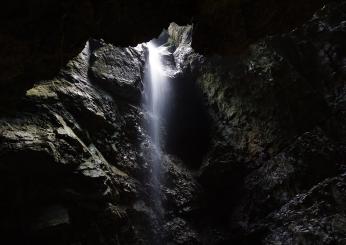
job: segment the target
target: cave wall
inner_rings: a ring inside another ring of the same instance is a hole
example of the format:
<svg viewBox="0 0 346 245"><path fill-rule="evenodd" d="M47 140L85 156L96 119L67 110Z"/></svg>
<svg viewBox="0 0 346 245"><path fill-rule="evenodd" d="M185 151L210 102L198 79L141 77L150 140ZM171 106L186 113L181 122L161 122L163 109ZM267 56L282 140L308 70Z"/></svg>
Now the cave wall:
<svg viewBox="0 0 346 245"><path fill-rule="evenodd" d="M147 126L151 115L141 106L141 100L147 52L145 45L141 45L135 48L119 48L99 40L92 39L88 41L81 53L67 64L54 79L37 82L19 99L17 110L2 116L0 120L0 169L2 176L0 193L2 197L0 227L5 231L0 241L3 244L165 244L169 241L178 244L199 244L200 240L194 219L198 211L197 199L202 191L192 173L179 157L164 152L162 156L161 169L163 182L158 188L166 211L163 222L155 207L152 186L156 183L151 177L154 146Z"/></svg>
<svg viewBox="0 0 346 245"><path fill-rule="evenodd" d="M211 219L217 224L224 222L231 231L231 240L241 244L256 244L260 241L264 244L342 244L345 238L342 224L345 219L341 206L345 205L343 195L338 194L344 190L343 176L345 165L345 116L345 97L344 40L346 36L342 13L345 3L328 5L316 13L313 18L300 27L288 33L269 36L251 45L246 54L236 57L228 57L216 56L208 60L202 68L198 81L209 100L215 124L213 142L201 172L200 181L203 187L208 189L210 203L207 209L216 210Z"/></svg>
<svg viewBox="0 0 346 245"><path fill-rule="evenodd" d="M153 244L158 237L162 244L258 244L343 244L345 240L345 135L345 41L344 17L345 3L328 4L302 25L285 33L266 36L271 30L259 28L259 34L252 37L256 40L263 34L262 38L245 48L232 45L232 50L227 48L233 38L204 45L197 40L208 40L200 31L208 29L209 38L218 39L219 31L212 37L210 29L197 25L195 33L190 26L184 28L172 23L168 29L170 49L174 52L167 60L174 61L178 73L177 81L188 81L201 90L207 111L212 120L210 145L201 163L193 168L177 156L165 153L162 166L165 181L160 187L167 212L164 226L157 218L150 196L150 151L154 148L144 125L150 115L140 106L144 68L147 52L144 46L133 48L116 47L104 41L92 39L86 45L83 40L89 36L89 27L81 28L85 35L77 42L70 40L63 45L72 45L58 65L54 65L55 55L41 61L32 56L33 60L20 58L24 66L40 68L38 72L31 68L21 76L3 79L9 82L2 92L17 103L15 109L4 103L0 123L0 168L2 175L0 193L3 199L0 226L4 233L1 243L52 244ZM76 5L70 16L78 17L79 8L90 17L74 19L105 25L94 33L116 43L116 34L121 36L120 46L149 38L149 31L112 30L107 37L108 13L96 23L90 5ZM23 13L23 23L31 23L34 29L38 26L24 17L36 16L41 24L50 31L50 21L43 23L34 10ZM57 39L53 38L35 48L37 57L44 57L40 53L46 42L48 52L54 52ZM200 5L205 20L221 11L217 6L209 9ZM17 88L22 96L16 97L7 90L7 85L19 85L25 80L29 83ZM200 56L192 47L199 51L222 52L227 55ZM42 34L29 28L28 32L33 33L29 46L39 40ZM67 65L52 79L40 81L35 80L51 76L68 60ZM239 4L221 1L222 11ZM15 38L24 38L18 47L27 47L26 36L17 33ZM288 27L286 23L273 27L275 32ZM74 4L56 10L58 16ZM278 1L267 6L289 6ZM268 19L261 26L268 25L279 18ZM44 3L38 2L27 7L34 9ZM299 23L306 17L302 13L301 18L291 16ZM96 5L100 14L105 11L100 3ZM248 1L244 6L265 4ZM307 6L303 13L308 15L313 8ZM108 12L119 10L106 4ZM119 17L119 23L125 23L127 16ZM13 46L9 46L19 54L26 54ZM226 14L214 18L229 20ZM157 25L154 32L160 32L161 26ZM227 32L241 27L234 25ZM14 30L8 29L8 38ZM82 49L82 53L69 60ZM17 56L8 55L13 58L14 65ZM127 40L128 35L138 35ZM76 37L70 33L66 38ZM121 6L127 10L127 3ZM296 11L293 7L286 10Z"/></svg>

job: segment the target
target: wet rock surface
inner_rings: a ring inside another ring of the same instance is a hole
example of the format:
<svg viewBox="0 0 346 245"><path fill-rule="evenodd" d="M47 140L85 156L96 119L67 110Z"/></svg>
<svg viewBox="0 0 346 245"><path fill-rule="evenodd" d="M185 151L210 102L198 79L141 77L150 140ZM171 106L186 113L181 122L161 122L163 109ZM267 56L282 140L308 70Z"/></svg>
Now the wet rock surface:
<svg viewBox="0 0 346 245"><path fill-rule="evenodd" d="M345 223L345 162L346 156L345 105L345 38L344 21L345 3L332 3L316 13L310 21L288 33L267 37L251 45L247 52L239 56L223 56L202 57L191 48L192 27L171 24L166 33L168 52L163 61L170 70L174 101L169 106L175 128L166 123L162 130L169 142L163 148L161 168L162 182L157 189L161 194L163 212L155 208L152 185L156 183L150 177L153 170L150 157L154 147L147 131L149 114L141 105L142 79L146 70L147 49L144 44L133 48L118 48L99 40L89 40L81 53L67 64L54 79L35 83L17 103L17 108L2 114L0 120L0 192L1 198L0 227L4 235L0 237L1 244L258 244L344 244L346 240ZM190 158L194 154L199 158Z"/></svg>

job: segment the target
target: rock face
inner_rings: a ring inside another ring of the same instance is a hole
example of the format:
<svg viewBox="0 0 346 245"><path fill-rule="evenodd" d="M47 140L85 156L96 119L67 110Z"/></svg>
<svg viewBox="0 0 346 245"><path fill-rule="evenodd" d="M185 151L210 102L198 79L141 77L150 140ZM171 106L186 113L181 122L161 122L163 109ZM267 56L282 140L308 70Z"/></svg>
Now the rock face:
<svg viewBox="0 0 346 245"><path fill-rule="evenodd" d="M340 225L346 217L337 207L344 204L344 198L334 192L334 186L338 185L341 189L345 163L345 140L344 117L345 105L344 60L343 41L346 36L342 17L336 13L344 8L344 4L331 4L316 13L312 19L302 26L287 34L270 36L252 45L245 55L230 58L218 57L208 60L202 68L198 81L208 98L215 125L211 147L202 169L200 182L210 197L208 209L212 208L216 213L213 218L216 226L223 221L228 227L229 240L241 244L344 244L345 234ZM216 198L224 201L215 204Z"/></svg>
<svg viewBox="0 0 346 245"><path fill-rule="evenodd" d="M167 154L163 154L162 171L164 181L160 187L165 211L165 223L159 220L157 210L153 209L151 171L150 155L154 147L146 130L149 113L142 109L141 102L142 81L147 53L146 47L142 45L135 48L118 48L98 40L89 40L82 53L68 63L55 79L36 83L19 102L19 110L1 117L1 129L0 168L4 177L1 182L1 192L3 200L0 227L5 231L0 243L9 244L99 244L164 244L170 241L176 244L195 244L200 240L190 216L195 213L196 201L201 191L197 182L193 175L178 157Z"/></svg>
<svg viewBox="0 0 346 245"><path fill-rule="evenodd" d="M161 37L170 52L164 58L165 65L170 68L172 94L170 112L162 130L166 136L162 161L162 182L159 187L164 211L163 217L153 208L150 152L154 147L147 131L149 114L141 105L147 49L144 44L136 47L120 48L96 39L89 40L81 53L67 64L54 79L37 82L16 103L16 109L9 108L0 117L0 193L2 197L0 227L4 234L0 238L1 244L180 244L342 244L346 242L345 190L346 129L345 84L345 33L342 13L346 11L344 3L332 3L317 12L310 21L288 33L266 37L254 43L241 55L203 57L192 49L193 26L182 27L173 23Z"/></svg>
<svg viewBox="0 0 346 245"><path fill-rule="evenodd" d="M76 59L72 60L56 79L39 83L29 90L21 102L21 109L15 114L9 114L1 118L1 169L5 177L2 187L3 198L8 201L4 203L1 225L7 236L1 238L3 243L14 244L25 243L29 244L38 243L69 244L74 242L91 243L99 243L103 238L108 244L117 234L108 235L107 226L121 221L124 211L114 203L121 198L116 186L121 185L131 197L131 181L124 181L129 176L114 165L118 158L122 158L120 151L132 147L124 141L120 148L113 139L119 137L127 137L122 133L127 125L125 121L126 115L121 115L112 97L101 89L98 83L93 84L89 78L91 54L97 49L102 60L102 49L107 51L107 45L91 40ZM127 54L130 49L124 49L122 53ZM107 76L107 66L102 66ZM141 52L132 50L137 53L140 60ZM114 218L106 219L112 213Z"/></svg>

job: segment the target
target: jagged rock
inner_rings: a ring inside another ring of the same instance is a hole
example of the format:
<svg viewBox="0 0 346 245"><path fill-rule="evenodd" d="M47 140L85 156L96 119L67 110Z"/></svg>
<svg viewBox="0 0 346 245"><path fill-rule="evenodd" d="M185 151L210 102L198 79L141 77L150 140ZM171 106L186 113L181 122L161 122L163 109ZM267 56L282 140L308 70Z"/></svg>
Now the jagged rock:
<svg viewBox="0 0 346 245"><path fill-rule="evenodd" d="M40 212L41 199L46 203L55 202L64 203L69 214L68 220L73 224L86 220L82 227L90 230L92 225L103 226L103 220L96 220L89 224L87 220L107 211L102 207L107 202L112 202L125 196L119 194L118 187L121 192L127 192L128 187L121 182L125 180L132 183L127 174L117 168L113 156L111 163L105 158L116 155L112 147L104 148L104 133L109 134L108 138L117 137L124 123L111 96L90 82L89 75L89 66L90 54L103 45L96 46L88 43L83 51L76 59L72 60L56 79L38 83L26 93L20 115L10 115L1 118L1 169L10 176L2 181L4 188L8 187L12 179L21 179L14 186L14 193L4 189L4 198L11 201L4 204L4 208L13 206L0 224L10 234L17 232L23 235L17 238L19 243L23 239L39 242L51 237L44 232L30 234L30 229L18 230L19 225L17 220L10 220L14 212L24 213L21 203L27 203L26 212ZM69 225L67 235L59 239L83 239L77 228ZM37 226L31 218L23 215L20 219L24 226ZM40 223L51 223L49 216L44 215L40 217ZM96 236L95 231L89 234L94 240ZM89 213L88 218L82 213ZM4 237L4 241L10 238Z"/></svg>
<svg viewBox="0 0 346 245"><path fill-rule="evenodd" d="M99 84L108 91L116 98L124 98L138 103L141 99L141 90L144 64L145 60L143 47L139 46L136 48L116 48L111 45L105 45L93 53L90 59L91 59L90 70L92 74L92 77L95 83Z"/></svg>
<svg viewBox="0 0 346 245"><path fill-rule="evenodd" d="M12 175L1 182L5 189L13 178L22 180L15 187L17 192L27 195L17 200L12 192L5 191L4 198L15 201L6 203L5 208L14 207L0 224L1 228L11 223L6 229L9 234L17 232L24 235L17 240L26 239L31 242L44 243L48 238L58 241L84 243L89 240L96 244L103 240L107 244L117 241L128 244L135 244L141 240L148 245L159 236L166 241L173 239L182 244L186 244L197 239L197 231L190 220L184 218L196 211L196 199L200 190L196 181L189 170L178 159L163 153L163 175L166 181L159 188L162 193L163 205L170 211L166 213L164 219L178 229L173 231L159 222L157 211L153 206L151 182L152 160L144 154L150 155L153 150L153 145L142 122L148 120L147 113L140 107L141 83L146 55L145 48L117 48L102 41L91 40L86 44L82 53L68 63L58 76L52 80L39 82L27 91L23 99L20 114L1 117L1 138L3 143L0 150L1 168ZM24 227L42 227L34 230L17 231L18 224L16 220L11 221L12 212L25 212L20 206L21 201L29 203L26 211L35 213L40 220L38 225L36 219L24 216ZM45 212L47 208L56 203L62 203L64 207ZM56 212L58 224L51 226L52 221L49 214ZM41 205L35 200L39 195L40 199L46 199L47 205ZM30 178L36 179L31 185L23 186ZM179 231L179 227L189 228L189 232ZM61 232L67 234L59 239L55 238ZM148 229L150 222L154 227ZM11 238L4 237L4 242ZM36 193L33 186L37 186ZM166 230L166 234L159 233Z"/></svg>
<svg viewBox="0 0 346 245"><path fill-rule="evenodd" d="M345 5L336 3L327 6L301 27L286 34L267 37L253 44L240 56L223 56L204 57L193 50L191 38L198 30L173 24L159 39L167 48L164 61L171 71L171 93L177 91L167 109L171 114L161 128L168 142L162 146L160 175L163 180L158 183L152 176L155 147L146 126L151 115L139 104L147 52L145 45L134 48L117 48L103 41L89 40L81 54L76 57L52 80L39 81L27 90L15 111L8 110L0 119L0 168L2 176L0 182L1 208L0 215L1 243L8 244L130 244L343 244L345 240L344 194L345 190L345 128L344 39L342 11ZM218 9L223 4L216 3L210 5Z"/></svg>

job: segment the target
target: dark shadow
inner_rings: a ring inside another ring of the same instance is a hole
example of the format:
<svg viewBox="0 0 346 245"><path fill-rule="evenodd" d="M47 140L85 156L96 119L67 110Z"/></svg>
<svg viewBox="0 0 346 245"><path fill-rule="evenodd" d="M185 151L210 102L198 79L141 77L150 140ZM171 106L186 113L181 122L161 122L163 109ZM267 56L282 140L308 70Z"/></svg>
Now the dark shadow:
<svg viewBox="0 0 346 245"><path fill-rule="evenodd" d="M184 77L179 77L170 81L171 91L168 108L169 109L166 116L166 132L165 147L168 153L176 155L182 159L187 165L193 168L199 168L204 156L207 152L210 140L211 119L208 113L202 92L192 76L184 73Z"/></svg>

